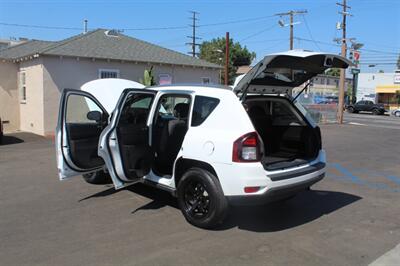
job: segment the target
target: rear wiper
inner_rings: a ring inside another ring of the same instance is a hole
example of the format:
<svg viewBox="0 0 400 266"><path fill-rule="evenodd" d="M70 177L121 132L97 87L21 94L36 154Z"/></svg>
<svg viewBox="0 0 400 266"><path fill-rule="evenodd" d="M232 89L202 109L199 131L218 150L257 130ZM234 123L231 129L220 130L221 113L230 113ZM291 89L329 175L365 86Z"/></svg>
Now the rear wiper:
<svg viewBox="0 0 400 266"><path fill-rule="evenodd" d="M295 102L296 99L308 88L311 83L311 81L309 81L303 89L293 98L292 103Z"/></svg>

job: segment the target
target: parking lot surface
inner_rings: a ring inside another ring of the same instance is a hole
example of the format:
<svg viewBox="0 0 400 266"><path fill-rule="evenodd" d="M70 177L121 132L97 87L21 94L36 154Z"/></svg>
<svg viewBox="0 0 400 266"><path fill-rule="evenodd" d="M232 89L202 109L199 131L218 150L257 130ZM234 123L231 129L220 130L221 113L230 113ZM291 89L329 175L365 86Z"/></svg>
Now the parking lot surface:
<svg viewBox="0 0 400 266"><path fill-rule="evenodd" d="M86 183L79 177L62 182L58 181L53 141L26 134L15 134L9 137L7 144L0 147L0 264L5 265L200 265L208 264L227 265L268 265L275 264L298 265L367 265L394 248L400 241L400 121L381 122L388 118L360 117L346 116L346 125L322 125L323 143L329 160L327 177L310 190L286 202L257 207L244 207L232 209L225 224L214 230L197 229L186 222L177 207L176 200L167 193L138 184L116 192L110 185L93 186Z"/></svg>

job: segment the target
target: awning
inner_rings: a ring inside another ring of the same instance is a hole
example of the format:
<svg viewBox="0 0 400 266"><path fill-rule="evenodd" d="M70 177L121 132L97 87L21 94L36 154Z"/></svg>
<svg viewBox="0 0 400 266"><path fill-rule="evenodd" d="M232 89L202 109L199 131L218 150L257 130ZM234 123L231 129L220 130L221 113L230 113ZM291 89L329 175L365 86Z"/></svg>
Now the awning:
<svg viewBox="0 0 400 266"><path fill-rule="evenodd" d="M391 84L393 85L381 85L376 87L375 92L378 93L396 93L396 91L400 91L400 85L396 84Z"/></svg>

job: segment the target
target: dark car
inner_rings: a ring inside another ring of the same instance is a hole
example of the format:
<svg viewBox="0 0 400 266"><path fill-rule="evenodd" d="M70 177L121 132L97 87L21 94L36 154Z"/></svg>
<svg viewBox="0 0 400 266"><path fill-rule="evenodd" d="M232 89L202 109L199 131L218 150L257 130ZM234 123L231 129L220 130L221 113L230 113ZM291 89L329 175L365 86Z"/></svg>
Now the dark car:
<svg viewBox="0 0 400 266"><path fill-rule="evenodd" d="M375 115L383 115L386 111L383 105L381 104L376 104L371 101L363 100L353 104L347 105L346 108L349 113L369 112L370 112Z"/></svg>

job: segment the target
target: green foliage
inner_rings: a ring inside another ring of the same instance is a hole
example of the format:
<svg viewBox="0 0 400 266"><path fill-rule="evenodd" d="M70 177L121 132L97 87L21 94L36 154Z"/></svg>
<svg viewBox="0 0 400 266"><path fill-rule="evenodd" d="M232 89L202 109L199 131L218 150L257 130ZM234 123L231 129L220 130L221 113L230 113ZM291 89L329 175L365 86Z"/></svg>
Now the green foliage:
<svg viewBox="0 0 400 266"><path fill-rule="evenodd" d="M255 52L250 52L246 47L242 47L239 42L234 42L232 38L229 41L229 64L228 68L229 80L228 84L233 84L236 75L237 67L245 65L250 65L252 61L256 56ZM214 63L224 66L225 64L225 60L226 38L217 38L210 41L203 42L200 46L200 51L199 58ZM225 77L224 70L222 72L222 81L224 84L224 75Z"/></svg>
<svg viewBox="0 0 400 266"><path fill-rule="evenodd" d="M150 69L146 69L144 72L144 76L143 79L140 79L139 82L146 86L151 86L156 85L154 78L153 71L153 66L151 66Z"/></svg>
<svg viewBox="0 0 400 266"><path fill-rule="evenodd" d="M326 75L338 77L340 76L340 69L338 68L329 68L331 69L327 69L325 72Z"/></svg>

